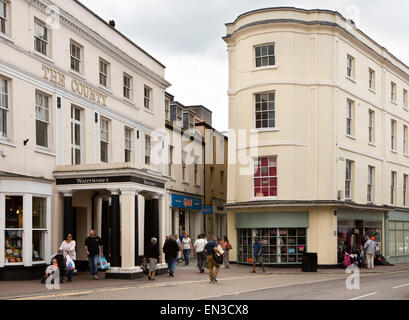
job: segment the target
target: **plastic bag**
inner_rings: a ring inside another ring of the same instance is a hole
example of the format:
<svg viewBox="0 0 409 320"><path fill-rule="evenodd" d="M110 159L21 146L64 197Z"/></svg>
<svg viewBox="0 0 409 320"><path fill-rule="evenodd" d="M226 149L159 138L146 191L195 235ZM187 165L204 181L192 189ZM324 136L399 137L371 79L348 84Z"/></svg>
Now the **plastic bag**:
<svg viewBox="0 0 409 320"><path fill-rule="evenodd" d="M73 260L72 259L68 253L66 256L66 266L67 270L73 270L75 269L75 265Z"/></svg>
<svg viewBox="0 0 409 320"><path fill-rule="evenodd" d="M110 267L105 257L103 255L100 259L100 266L102 270L105 270L110 268Z"/></svg>

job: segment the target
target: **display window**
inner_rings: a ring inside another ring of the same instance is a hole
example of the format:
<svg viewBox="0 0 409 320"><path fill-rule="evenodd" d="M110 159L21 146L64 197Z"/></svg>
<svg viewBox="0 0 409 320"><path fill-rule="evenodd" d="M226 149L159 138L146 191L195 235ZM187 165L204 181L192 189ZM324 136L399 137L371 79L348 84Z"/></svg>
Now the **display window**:
<svg viewBox="0 0 409 320"><path fill-rule="evenodd" d="M344 259L345 252L359 255L363 251L363 247L365 242L365 236L373 237L374 241L378 242L382 253L382 221L357 220L347 219L338 219L338 236L337 240L338 252L338 263L342 263Z"/></svg>
<svg viewBox="0 0 409 320"><path fill-rule="evenodd" d="M23 263L23 196L7 196L6 200L5 229L5 263Z"/></svg>
<svg viewBox="0 0 409 320"><path fill-rule="evenodd" d="M33 262L40 261L45 261L45 244L47 228L47 217L46 198L33 197L33 202L32 209L33 207L32 217L33 221L32 228L33 228L32 233L32 256Z"/></svg>
<svg viewBox="0 0 409 320"><path fill-rule="evenodd" d="M389 221L389 257L405 256L409 256L409 222L399 221Z"/></svg>
<svg viewBox="0 0 409 320"><path fill-rule="evenodd" d="M238 263L252 263L253 255L253 248L254 238L257 237L263 246L263 261L265 264L296 263L301 263L303 253L306 252L307 243L306 228L256 228L254 229L238 229Z"/></svg>

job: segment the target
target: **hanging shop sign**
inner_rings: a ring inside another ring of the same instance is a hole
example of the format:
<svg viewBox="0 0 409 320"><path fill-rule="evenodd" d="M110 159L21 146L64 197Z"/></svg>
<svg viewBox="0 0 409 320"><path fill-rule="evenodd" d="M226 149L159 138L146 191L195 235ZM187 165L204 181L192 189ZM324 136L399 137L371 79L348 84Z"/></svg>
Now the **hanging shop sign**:
<svg viewBox="0 0 409 320"><path fill-rule="evenodd" d="M198 198L189 197L176 194L171 194L171 201L172 207L179 208L184 208L194 210L202 210L202 200Z"/></svg>
<svg viewBox="0 0 409 320"><path fill-rule="evenodd" d="M205 214L212 214L213 212L213 207L211 206L203 206L202 213Z"/></svg>

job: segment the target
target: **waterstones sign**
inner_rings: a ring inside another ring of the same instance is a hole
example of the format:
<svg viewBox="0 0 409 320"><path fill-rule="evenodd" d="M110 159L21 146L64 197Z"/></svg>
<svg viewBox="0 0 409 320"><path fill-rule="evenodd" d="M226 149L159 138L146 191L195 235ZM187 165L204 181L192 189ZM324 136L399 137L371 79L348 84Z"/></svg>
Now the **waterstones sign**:
<svg viewBox="0 0 409 320"><path fill-rule="evenodd" d="M104 94L99 91L94 89L83 83L74 79L71 79L71 90L75 93L89 100L97 103L101 105L106 106L107 99L107 95ZM66 78L63 73L59 72L54 69L43 64L42 69L44 73L43 76L44 79L65 88L66 86Z"/></svg>
<svg viewBox="0 0 409 320"><path fill-rule="evenodd" d="M57 179L56 182L57 185L77 185L98 184L116 183L125 182L133 182L139 184L157 188L163 188L165 187L164 183L133 176L115 176L111 177L95 177L73 178L69 178Z"/></svg>

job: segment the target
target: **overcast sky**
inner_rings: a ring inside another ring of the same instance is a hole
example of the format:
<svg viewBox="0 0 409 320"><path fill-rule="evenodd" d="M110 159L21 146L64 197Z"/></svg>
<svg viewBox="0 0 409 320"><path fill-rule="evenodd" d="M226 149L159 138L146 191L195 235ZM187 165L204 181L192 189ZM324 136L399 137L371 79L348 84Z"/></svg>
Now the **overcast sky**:
<svg viewBox="0 0 409 320"><path fill-rule="evenodd" d="M345 17L354 20L357 27L409 66L409 0L335 0L331 1L323 0L206 0L79 0L105 20L116 20L116 28L130 38L138 45L166 66L166 78L172 85L167 91L174 95L176 100L186 105L194 105L201 104L213 111L213 126L220 131L228 130L227 67L226 43L220 38L226 34L225 23L233 22L238 15L251 10L268 7L281 6L292 6L309 9L328 9L340 12Z"/></svg>

